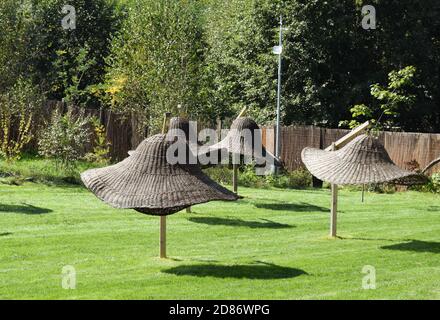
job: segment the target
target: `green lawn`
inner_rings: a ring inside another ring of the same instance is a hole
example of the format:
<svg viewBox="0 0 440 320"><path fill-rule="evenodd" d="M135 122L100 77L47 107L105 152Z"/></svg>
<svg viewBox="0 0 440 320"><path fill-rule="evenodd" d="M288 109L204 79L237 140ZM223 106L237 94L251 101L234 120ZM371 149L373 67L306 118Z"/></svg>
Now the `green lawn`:
<svg viewBox="0 0 440 320"><path fill-rule="evenodd" d="M440 200L438 195L411 192L391 194L367 193L365 203L361 203L361 193L352 191L341 191L340 197L339 234L342 239L328 239L328 210L330 195L328 190L263 190L239 188L245 198L234 203L213 202L193 207L193 213L178 213L168 218L168 260L158 259L158 231L159 219L132 211L124 211L112 209L81 187L57 187L27 183L22 186L0 186L0 299L129 299L393 299L440 298ZM73 266L77 274L77 287L73 291L61 288L62 268L67 265ZM362 290L362 269L366 264L376 268L376 290Z"/></svg>

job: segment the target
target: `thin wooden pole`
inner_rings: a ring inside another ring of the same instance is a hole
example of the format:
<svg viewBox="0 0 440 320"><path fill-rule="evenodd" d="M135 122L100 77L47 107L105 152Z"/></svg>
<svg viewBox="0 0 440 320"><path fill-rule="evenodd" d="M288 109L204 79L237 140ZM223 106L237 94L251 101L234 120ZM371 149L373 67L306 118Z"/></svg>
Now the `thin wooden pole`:
<svg viewBox="0 0 440 320"><path fill-rule="evenodd" d="M232 180L233 188L233 192L237 194L238 194L238 164L233 163L233 182ZM244 116L247 110L247 106L245 106L241 111L237 117L236 119L240 119L239 118ZM233 157L233 162L235 162L235 157Z"/></svg>
<svg viewBox="0 0 440 320"><path fill-rule="evenodd" d="M346 135L335 142L334 142L336 150L337 149L339 149L350 142L365 131L366 130L367 130L370 125L370 121L368 121L357 127L351 131ZM326 151L330 151L332 150L332 146L330 146L325 149Z"/></svg>
<svg viewBox="0 0 440 320"><path fill-rule="evenodd" d="M160 216L160 258L166 258L166 216ZM167 122L168 118L170 117L170 113L168 112L164 114L164 120L162 130L162 134L166 134Z"/></svg>
<svg viewBox="0 0 440 320"><path fill-rule="evenodd" d="M233 164L233 192L237 194L238 192L238 164Z"/></svg>
<svg viewBox="0 0 440 320"><path fill-rule="evenodd" d="M337 215L338 195L338 186L335 184L331 184L332 200L331 206L330 229L330 236L332 237L336 237L337 235ZM336 149L335 143L333 143L332 146L332 151L335 151Z"/></svg>
<svg viewBox="0 0 440 320"><path fill-rule="evenodd" d="M337 215L338 195L338 186L334 184L331 185L332 195L331 215L330 232L330 236L332 237L336 237L337 233Z"/></svg>
<svg viewBox="0 0 440 320"><path fill-rule="evenodd" d="M166 216L160 216L160 258L166 258Z"/></svg>
<svg viewBox="0 0 440 320"><path fill-rule="evenodd" d="M245 106L241 111L237 117L237 119L241 117L243 117L247 110L247 106Z"/></svg>
<svg viewBox="0 0 440 320"><path fill-rule="evenodd" d="M365 184L362 184L362 203L364 203L364 199L365 189Z"/></svg>

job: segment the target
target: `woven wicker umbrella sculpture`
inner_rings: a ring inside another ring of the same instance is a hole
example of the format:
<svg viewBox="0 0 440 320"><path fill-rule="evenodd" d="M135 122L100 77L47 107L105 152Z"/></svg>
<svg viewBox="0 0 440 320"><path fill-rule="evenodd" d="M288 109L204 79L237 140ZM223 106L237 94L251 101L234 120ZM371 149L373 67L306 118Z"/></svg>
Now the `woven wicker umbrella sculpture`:
<svg viewBox="0 0 440 320"><path fill-rule="evenodd" d="M80 176L87 188L91 191L100 199L116 208L125 209L133 209L144 214L163 216L170 215L190 206L214 200L237 200L237 196L213 181L202 172L198 165L180 164L170 164L167 159L167 150L174 143L183 143L170 141L165 134L159 134L144 140L130 157L114 165L104 168L88 170ZM161 251L161 257L166 257L166 253ZM188 144L184 143L186 148Z"/></svg>
<svg viewBox="0 0 440 320"><path fill-rule="evenodd" d="M280 165L280 161L276 157L266 150L262 143L262 139L260 129L254 120L248 117L240 117L234 120L226 137L218 143L203 149L199 152L199 156L208 152L218 152L222 150L227 150L228 154L232 154L234 157L240 155L256 159L258 164L264 163L267 161L272 161L272 163L278 166ZM233 177L233 189L236 194L237 192L238 164L234 160L233 167L234 172ZM247 133L251 136L246 135L246 129Z"/></svg>
<svg viewBox="0 0 440 320"><path fill-rule="evenodd" d="M374 183L390 183L404 185L424 184L427 180L427 177L421 174L404 170L396 166L392 161L383 145L378 139L366 134L357 137L339 150L333 151L327 151L308 147L302 150L302 161L310 172L316 177L321 180L329 182L335 185L356 185ZM332 236L336 236L336 226L331 233Z"/></svg>

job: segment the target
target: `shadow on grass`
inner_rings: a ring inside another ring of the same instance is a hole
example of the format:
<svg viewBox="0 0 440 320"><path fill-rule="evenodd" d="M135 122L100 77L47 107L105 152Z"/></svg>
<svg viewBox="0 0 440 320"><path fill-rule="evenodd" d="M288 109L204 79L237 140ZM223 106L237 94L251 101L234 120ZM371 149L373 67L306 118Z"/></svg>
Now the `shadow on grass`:
<svg viewBox="0 0 440 320"><path fill-rule="evenodd" d="M338 236L339 239L344 240L352 240L369 241L383 241L394 242L398 240L394 239L379 238L375 238L357 237L350 237Z"/></svg>
<svg viewBox="0 0 440 320"><path fill-rule="evenodd" d="M408 240L409 242L402 243L391 245L386 246L382 246L381 249L393 250L410 251L421 252L440 253L440 242L433 242L414 240Z"/></svg>
<svg viewBox="0 0 440 320"><path fill-rule="evenodd" d="M255 221L247 221L239 219L234 219L211 217L192 217L187 219L191 222L212 225L234 226L237 227L260 228L280 229L285 228L292 228L296 226L285 224L279 223L266 219L259 219L265 222Z"/></svg>
<svg viewBox="0 0 440 320"><path fill-rule="evenodd" d="M17 213L33 215L34 214L44 214L52 212L52 210L38 207L27 204L18 205L14 205L0 204L0 212L4 212Z"/></svg>
<svg viewBox="0 0 440 320"><path fill-rule="evenodd" d="M9 236L13 234L14 233L8 232L3 232L5 233L0 233L0 237L7 236Z"/></svg>
<svg viewBox="0 0 440 320"><path fill-rule="evenodd" d="M254 204L257 208L273 210L291 211L306 212L328 212L331 210L328 208L322 207L314 205L307 203L301 202L299 203L266 203Z"/></svg>
<svg viewBox="0 0 440 320"><path fill-rule="evenodd" d="M237 265L227 266L210 264L190 265L184 265L164 270L161 272L182 276L208 277L223 278L252 279L280 279L293 278L302 275L307 274L306 272L300 269L279 266L265 263L261 265Z"/></svg>

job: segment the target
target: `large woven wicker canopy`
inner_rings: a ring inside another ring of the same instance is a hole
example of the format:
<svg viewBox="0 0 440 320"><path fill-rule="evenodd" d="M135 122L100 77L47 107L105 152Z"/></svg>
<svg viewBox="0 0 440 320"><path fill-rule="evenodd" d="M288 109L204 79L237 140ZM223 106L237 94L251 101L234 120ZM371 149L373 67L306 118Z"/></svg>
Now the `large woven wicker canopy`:
<svg viewBox="0 0 440 320"><path fill-rule="evenodd" d="M222 150L227 150L228 153L246 156L255 158L258 162L262 163L268 160L272 161L277 165L279 165L279 161L272 155L268 152L262 144L262 138L259 126L257 124L254 120L248 117L238 117L232 124L227 136L220 142L211 146L201 149L198 155L209 152L214 152Z"/></svg>
<svg viewBox="0 0 440 320"><path fill-rule="evenodd" d="M176 164L172 165L168 163L166 155L168 149L172 143L182 143L169 141L164 134L158 134L143 141L132 155L119 163L105 168L88 170L81 175L84 184L100 199L116 208L133 209L143 213L154 215L169 215L196 204L202 203L214 200L237 200L237 196L213 181L202 172L198 165Z"/></svg>
<svg viewBox="0 0 440 320"><path fill-rule="evenodd" d="M377 138L365 134L359 136L338 151L328 151L312 148L305 148L302 152L302 159L308 170L316 177L324 181L339 185L350 185L387 182L404 185L421 184L426 182L427 178L423 175L401 169L393 163L383 145Z"/></svg>

